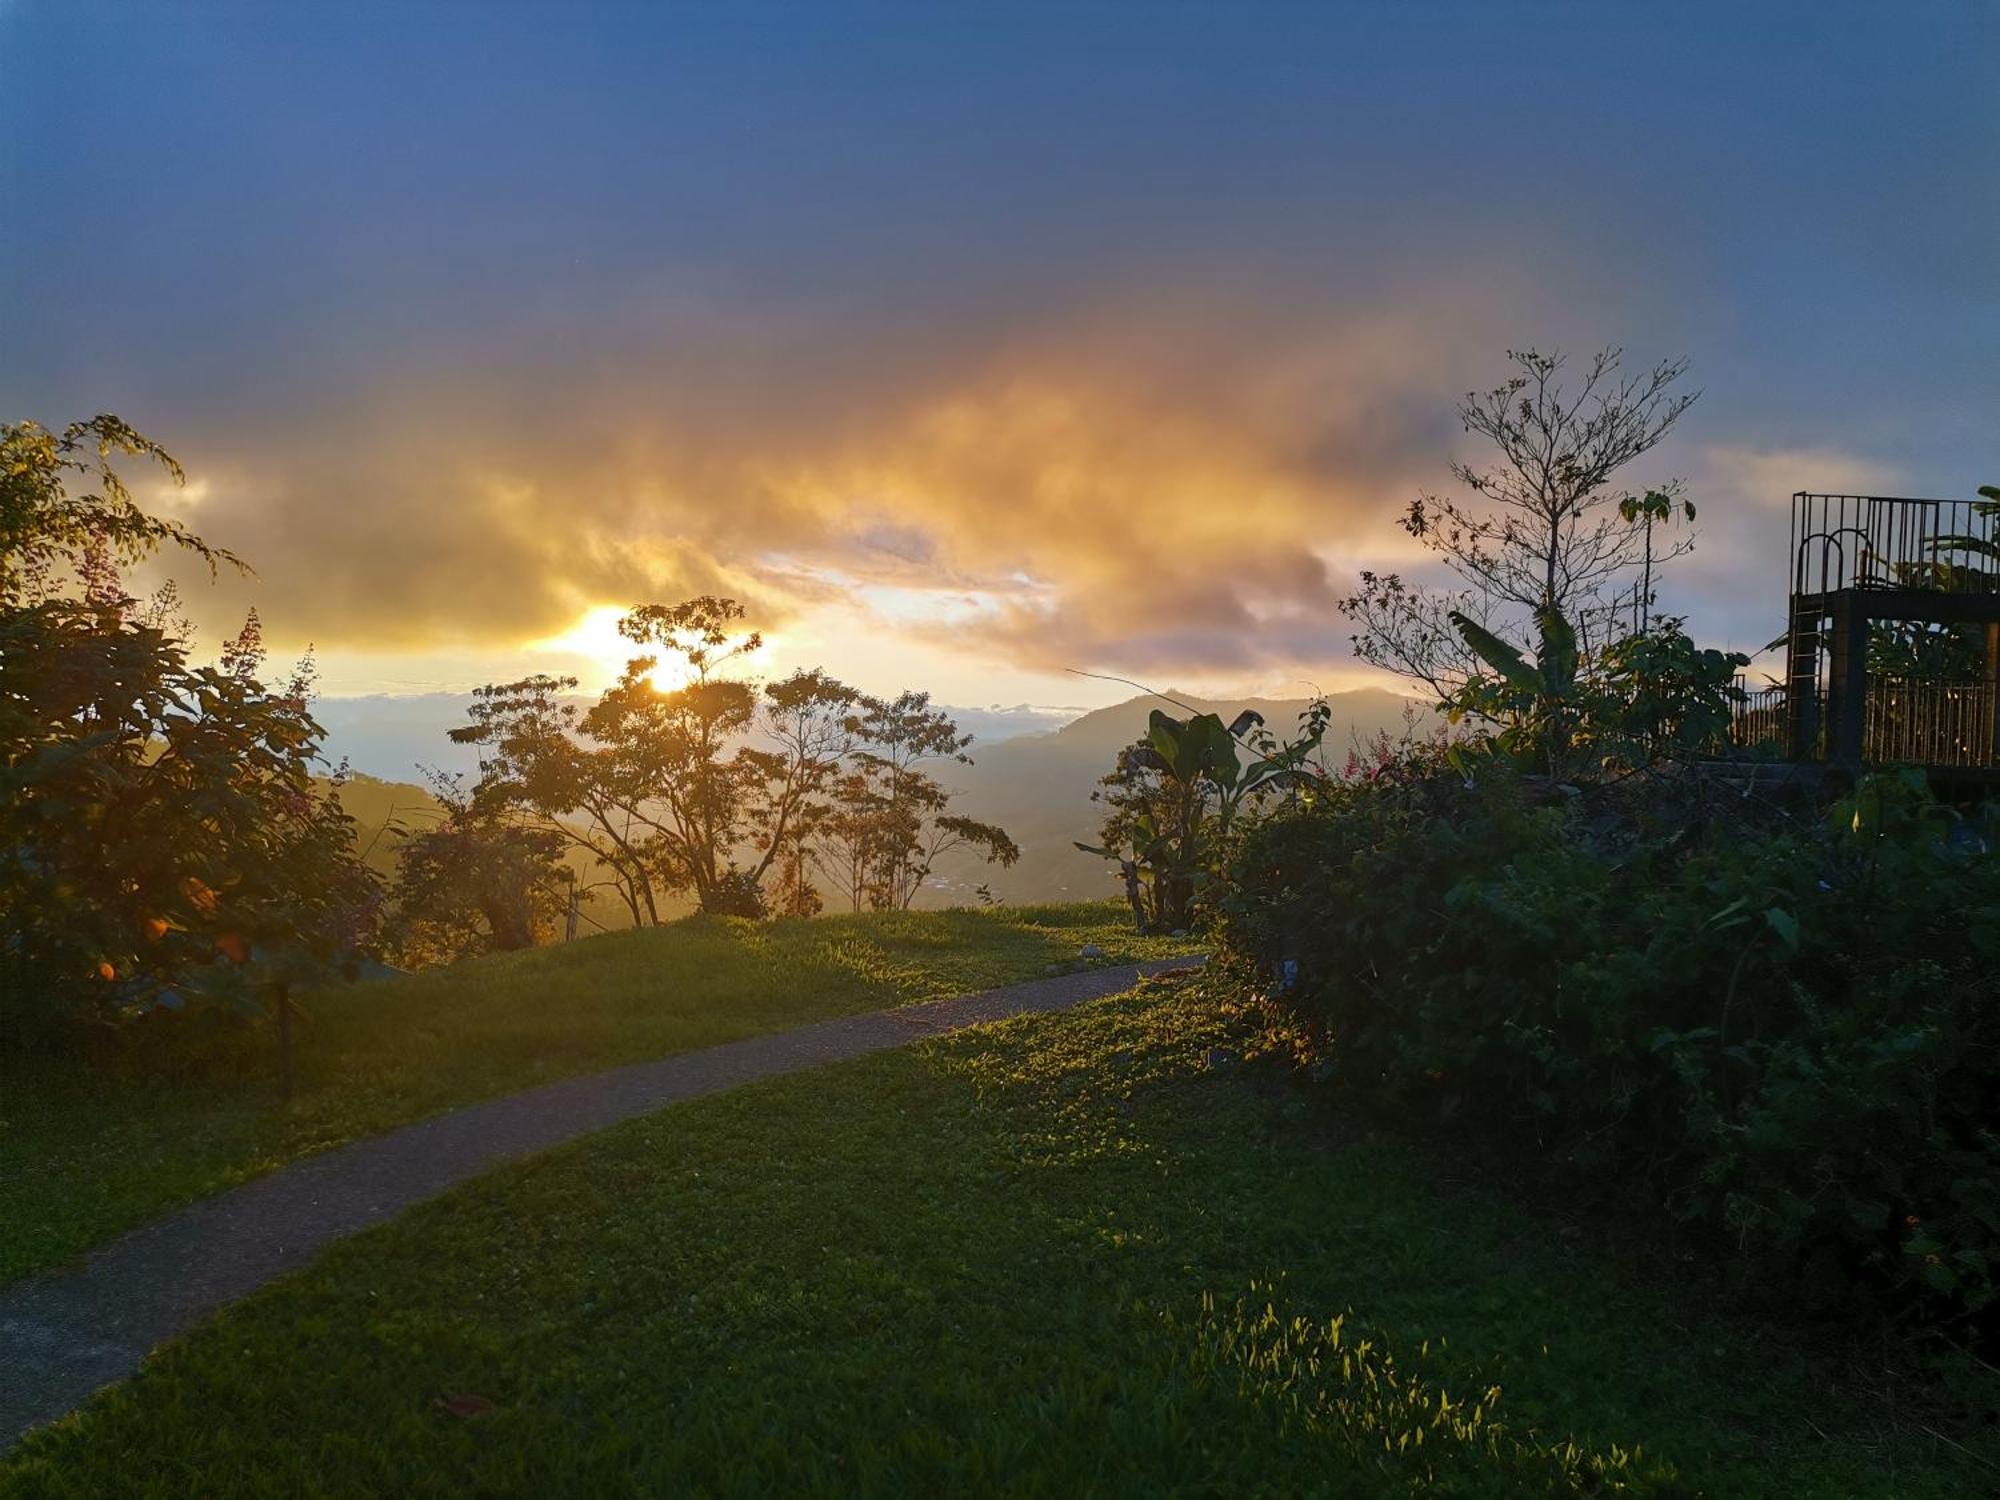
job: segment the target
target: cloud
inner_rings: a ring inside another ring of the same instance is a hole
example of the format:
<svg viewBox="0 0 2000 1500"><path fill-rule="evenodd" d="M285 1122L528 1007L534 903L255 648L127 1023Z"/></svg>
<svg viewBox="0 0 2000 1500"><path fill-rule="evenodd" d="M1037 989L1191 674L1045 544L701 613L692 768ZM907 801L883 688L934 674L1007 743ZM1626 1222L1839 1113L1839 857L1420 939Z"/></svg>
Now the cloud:
<svg viewBox="0 0 2000 1500"><path fill-rule="evenodd" d="M679 307L591 346L573 331L543 359L531 325L482 349L384 371L367 392L262 429L202 432L202 530L254 561L259 579L220 590L218 615L254 598L280 638L376 652L521 642L558 636L594 607L712 592L743 598L762 627L781 631L840 598L894 630L946 630L966 652L1028 670L1067 666L1190 673L1328 663L1346 654L1336 602L1352 579L1347 559L1394 540L1388 517L1419 483L1437 478L1454 431L1447 392L1465 384L1444 353L1463 323L1440 299L1427 318L1379 311L1287 313L1263 297L1211 299L1199 309L1132 294L1079 315L1070 308L996 331L905 337L768 314L744 323Z"/></svg>
<svg viewBox="0 0 2000 1500"><path fill-rule="evenodd" d="M1798 492L1862 494L1883 493L1894 486L1895 470L1862 456L1826 447L1793 447L1761 448L1738 444L1710 446L1704 454L1703 480L1731 501L1755 507L1789 508L1792 495Z"/></svg>
<svg viewBox="0 0 2000 1500"><path fill-rule="evenodd" d="M1687 495L1698 507L1698 534L1694 553L1667 573L1662 602L1670 610L1695 616L1698 633L1713 644L1761 656L1763 647L1784 629L1790 563L1786 552L1791 498L1798 491L1829 493L1898 493L1899 471L1857 453L1825 445L1764 447L1748 444L1716 444L1697 451L1687 482Z"/></svg>

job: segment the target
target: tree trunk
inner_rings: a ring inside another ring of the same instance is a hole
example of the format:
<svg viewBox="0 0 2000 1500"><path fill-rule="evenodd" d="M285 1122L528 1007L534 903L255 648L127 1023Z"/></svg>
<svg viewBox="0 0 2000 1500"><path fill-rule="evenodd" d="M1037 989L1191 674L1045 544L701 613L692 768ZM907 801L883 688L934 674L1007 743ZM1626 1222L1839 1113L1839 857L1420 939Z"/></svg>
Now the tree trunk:
<svg viewBox="0 0 2000 1500"><path fill-rule="evenodd" d="M280 981L273 987L277 1016L283 1100L288 1104L293 1100L295 1089L295 1073L293 1035L293 1016L288 983Z"/></svg>

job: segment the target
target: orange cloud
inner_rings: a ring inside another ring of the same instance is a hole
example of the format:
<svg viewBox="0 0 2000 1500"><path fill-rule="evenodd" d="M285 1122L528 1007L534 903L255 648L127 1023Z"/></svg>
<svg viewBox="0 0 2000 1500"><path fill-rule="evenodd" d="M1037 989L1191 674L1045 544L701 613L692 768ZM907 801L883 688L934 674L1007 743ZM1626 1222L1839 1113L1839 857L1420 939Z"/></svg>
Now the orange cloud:
<svg viewBox="0 0 2000 1500"><path fill-rule="evenodd" d="M226 607L257 596L275 633L374 652L499 645L560 637L596 607L705 592L734 594L772 631L837 602L897 630L948 634L963 650L1028 671L1070 666L1189 675L1322 668L1345 657L1346 626L1335 608L1357 564L1395 566L1409 557L1389 519L1416 487L1437 481L1456 435L1450 393L1472 382L1452 362L1499 346L1465 335L1470 316L1435 297L1422 315L1300 316L1253 297L1192 312L1140 299L956 348L881 341L832 360L826 329L755 326L746 341L709 322L667 326L591 369L548 372L504 360L381 381L365 408L335 413L281 445L253 440L206 470L201 526L258 564L259 584L223 590Z"/></svg>

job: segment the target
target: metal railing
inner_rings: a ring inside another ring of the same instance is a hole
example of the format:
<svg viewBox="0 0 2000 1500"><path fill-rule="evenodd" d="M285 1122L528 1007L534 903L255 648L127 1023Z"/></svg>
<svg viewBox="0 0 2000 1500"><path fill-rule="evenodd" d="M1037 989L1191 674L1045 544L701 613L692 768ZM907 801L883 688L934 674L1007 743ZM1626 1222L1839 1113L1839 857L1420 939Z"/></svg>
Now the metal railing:
<svg viewBox="0 0 2000 1500"><path fill-rule="evenodd" d="M1995 765L1996 697L1993 685L1983 682L1937 681L1903 678L1874 678L1869 683L1863 726L1863 760L1874 764L1897 763L1944 767L1983 768Z"/></svg>
<svg viewBox="0 0 2000 1500"><path fill-rule="evenodd" d="M2000 592L2000 564L1971 555L1962 544L1967 540L1990 545L2000 542L2000 516L1990 502L1800 492L1794 495L1791 540L1794 599L1846 589L1919 588L1950 592Z"/></svg>
<svg viewBox="0 0 2000 1500"><path fill-rule="evenodd" d="M1729 738L1731 746L1739 750L1752 749L1769 743L1782 747L1788 743L1788 696L1786 688L1780 685L1752 689L1740 676L1735 683L1743 696L1733 704Z"/></svg>
<svg viewBox="0 0 2000 1500"><path fill-rule="evenodd" d="M1862 760L1871 765L1901 764L1953 768L1992 768L2000 765L2000 698L1993 685L1982 681L1941 681L1879 676L1870 680L1864 711ZM1784 748L1790 745L1790 694L1784 686L1751 687L1740 677L1736 683L1744 696L1733 706L1728 745L1739 753L1768 745ZM1812 757L1824 758L1824 722Z"/></svg>

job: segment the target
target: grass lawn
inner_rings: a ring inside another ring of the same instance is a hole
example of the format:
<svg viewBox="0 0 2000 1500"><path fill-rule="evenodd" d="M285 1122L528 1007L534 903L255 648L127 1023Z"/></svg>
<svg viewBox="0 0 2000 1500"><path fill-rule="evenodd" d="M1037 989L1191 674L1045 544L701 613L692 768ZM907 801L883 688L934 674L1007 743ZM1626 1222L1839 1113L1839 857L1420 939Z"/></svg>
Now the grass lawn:
<svg viewBox="0 0 2000 1500"><path fill-rule="evenodd" d="M279 1097L273 1039L264 1027L167 1054L140 1041L124 1059L57 1073L24 1059L0 1059L0 1282L56 1263L168 1209L299 1157L461 1104L568 1076L836 1016L939 998L1040 976L1095 943L1112 959L1167 956L1187 944L1137 938L1117 903L752 922L696 919L661 929L624 932L304 998L297 1094L288 1105Z"/></svg>
<svg viewBox="0 0 2000 1500"><path fill-rule="evenodd" d="M1264 1071L1209 1054L1233 1023L1200 983L1171 985L678 1106L483 1178L351 1242L155 1357L139 1376L19 1448L0 1474L0 1495L704 1494L841 1493L1488 1495L1616 1492L1747 1497L1939 1497L1989 1493L1995 1472L1944 1439L1995 1451L1976 1423L1992 1384L1905 1387L1860 1349L1720 1311L1696 1282L1660 1278L1594 1233L1474 1186L1443 1184L1423 1155L1317 1117Z"/></svg>

